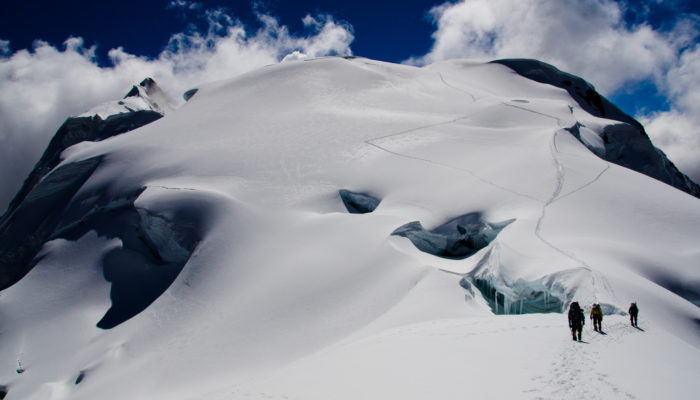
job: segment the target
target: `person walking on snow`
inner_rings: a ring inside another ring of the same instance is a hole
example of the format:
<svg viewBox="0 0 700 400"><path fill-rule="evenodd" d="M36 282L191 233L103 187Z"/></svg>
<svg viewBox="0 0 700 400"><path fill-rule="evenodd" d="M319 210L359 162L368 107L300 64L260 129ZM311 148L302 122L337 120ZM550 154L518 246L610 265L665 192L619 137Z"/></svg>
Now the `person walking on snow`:
<svg viewBox="0 0 700 400"><path fill-rule="evenodd" d="M603 312L601 308L600 304L594 304L590 312L590 317L594 325L594 330L602 333L602 326Z"/></svg>
<svg viewBox="0 0 700 400"><path fill-rule="evenodd" d="M569 326L572 332L573 340L577 340L577 333L578 335L578 341L582 341L582 329L585 323L585 317L583 311L579 306L578 302L572 302L570 306L568 316Z"/></svg>
<svg viewBox="0 0 700 400"><path fill-rule="evenodd" d="M630 321L632 326L637 327L637 322L638 310L639 312L637 305L633 302L628 310L630 315Z"/></svg>

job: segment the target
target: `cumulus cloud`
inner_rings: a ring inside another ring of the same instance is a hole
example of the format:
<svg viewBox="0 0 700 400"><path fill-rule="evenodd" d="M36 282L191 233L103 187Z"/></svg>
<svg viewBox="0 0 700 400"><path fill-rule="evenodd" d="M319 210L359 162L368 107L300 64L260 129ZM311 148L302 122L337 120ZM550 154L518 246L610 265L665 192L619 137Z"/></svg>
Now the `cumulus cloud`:
<svg viewBox="0 0 700 400"><path fill-rule="evenodd" d="M677 63L666 73L664 86L672 105L669 111L653 113L649 115L640 116L640 120L645 126L653 142L665 152L684 173L688 174L695 182L700 182L700 44L683 52Z"/></svg>
<svg viewBox="0 0 700 400"><path fill-rule="evenodd" d="M620 5L612 0L564 0L555 2L548 0L468 0L455 4L447 3L432 9L430 13L437 27L433 35L434 45L428 54L412 61L419 63L428 63L444 59L465 57L486 60L505 57L524 57L541 59L585 78L595 84L599 90L610 93L627 82L650 78L659 79L676 58L678 37L682 32L659 33L644 23L630 27L625 23Z"/></svg>
<svg viewBox="0 0 700 400"><path fill-rule="evenodd" d="M202 8L202 3L198 2L191 1L185 0L171 0L165 8L173 9L194 10Z"/></svg>
<svg viewBox="0 0 700 400"><path fill-rule="evenodd" d="M257 15L263 27L253 31L222 10L201 10L208 23L207 32L189 31L173 35L166 47L155 59L128 53L122 48L111 49L108 53L113 66L103 67L98 64L94 46L86 46L82 38L68 38L60 49L40 40L36 42L31 50L25 49L11 53L9 41L0 40L0 189L0 213L4 210L43 151L55 131L68 116L77 115L100 103L118 98L124 95L132 85L149 76L154 78L165 91L177 98L186 90L205 82L228 78L265 65L279 62L291 53L299 58L329 55L352 55L350 45L354 38L351 27L326 15L308 16L304 19L307 29L303 36L293 34L275 18L264 14ZM198 3L180 0L170 2L173 7L196 9Z"/></svg>
<svg viewBox="0 0 700 400"><path fill-rule="evenodd" d="M641 1L638 10L631 10L625 2L610 0L463 0L457 3L447 3L434 7L429 14L436 27L432 49L423 56L410 59L408 63L421 65L452 58L472 58L486 61L501 58L536 58L583 77L604 94L609 96L641 82L651 82L661 94L668 97L672 105L671 112L637 116L645 122L653 141L675 160L681 169L700 182L700 157L700 133L691 127L697 124L696 94L700 86L700 76L697 72L697 49L688 48L698 37L698 17L691 15L676 15L673 23L665 23L663 28L656 28L645 20L655 0ZM635 20L625 19L631 11L635 11ZM689 146L681 153L681 145ZM695 161L691 162L691 154L695 154Z"/></svg>

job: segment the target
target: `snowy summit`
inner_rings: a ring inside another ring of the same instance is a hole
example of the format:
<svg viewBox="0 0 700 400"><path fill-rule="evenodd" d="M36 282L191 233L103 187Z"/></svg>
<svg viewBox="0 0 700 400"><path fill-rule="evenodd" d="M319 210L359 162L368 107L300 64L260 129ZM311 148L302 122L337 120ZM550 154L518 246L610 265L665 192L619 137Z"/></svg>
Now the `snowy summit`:
<svg viewBox="0 0 700 400"><path fill-rule="evenodd" d="M651 143L642 126L597 93L587 81L535 60L443 61L421 68L352 57L331 57L284 62L188 91L181 107L148 78L122 98L65 121L0 221L0 398L12 399L462 399L466 397L524 399L694 399L700 388L700 250L700 189ZM566 314L572 301L581 304L586 317L581 341L572 340ZM589 312L598 303L604 315L600 332L593 330ZM632 326L627 310L633 301L639 306L638 326Z"/></svg>

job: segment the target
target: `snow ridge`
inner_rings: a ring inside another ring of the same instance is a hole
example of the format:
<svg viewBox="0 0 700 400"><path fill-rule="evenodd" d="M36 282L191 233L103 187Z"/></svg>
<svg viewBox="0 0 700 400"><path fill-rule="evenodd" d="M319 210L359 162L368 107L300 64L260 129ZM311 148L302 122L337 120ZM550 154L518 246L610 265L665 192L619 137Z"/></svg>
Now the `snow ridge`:
<svg viewBox="0 0 700 400"><path fill-rule="evenodd" d="M543 83L549 84L566 90L577 103L590 114L619 122L607 126L601 136L605 144L605 150L601 158L626 167L652 177L700 198L700 186L678 170L676 166L669 160L663 152L652 144L642 125L598 93L591 84L580 78L559 70L553 66L537 60L525 59L505 59L493 61L493 63L503 64L524 77ZM597 151L578 135L578 125L572 131L582 143L589 147L597 155Z"/></svg>
<svg viewBox="0 0 700 400"><path fill-rule="evenodd" d="M269 66L229 80L201 85L183 107L166 111L151 82L142 82L112 111L70 119L30 183L0 223L0 274L5 285L0 294L0 387L9 399L75 400L139 398L178 400L249 398L348 399L462 399L466 389L473 397L521 399L542 398L694 398L699 390L700 344L696 298L700 202L682 191L613 162L617 156L650 165L644 149L635 147L639 138L632 123L613 121L604 100L571 79L581 94L525 78L503 64L452 60L421 68L362 59L331 57ZM605 314L603 334L584 327L584 343L572 342L563 310L574 299L585 307L600 302ZM632 300L640 304L640 330L629 325L625 311Z"/></svg>

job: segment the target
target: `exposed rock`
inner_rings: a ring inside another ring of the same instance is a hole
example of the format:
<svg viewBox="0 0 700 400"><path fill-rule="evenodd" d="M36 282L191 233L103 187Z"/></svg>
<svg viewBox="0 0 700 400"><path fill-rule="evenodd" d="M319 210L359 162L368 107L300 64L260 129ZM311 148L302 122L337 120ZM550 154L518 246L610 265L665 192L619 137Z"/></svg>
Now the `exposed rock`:
<svg viewBox="0 0 700 400"><path fill-rule="evenodd" d="M103 260L105 278L112 283L112 305L97 326L108 329L125 321L142 311L164 292L177 276L201 239L202 212L191 212L186 205L172 205L166 217L148 210L135 207L134 202L145 188L138 188L117 198L108 196L106 191L99 187L90 193L77 194L101 163L102 156L59 166L62 152L70 146L85 141L98 141L136 129L162 117L155 102L148 98L151 109L119 112L103 119L99 114L70 118L65 122L54 136L45 152L0 220L0 291L22 279L40 260L36 256L45 242L59 238L76 240L92 229L102 236L121 239L122 247L106 253ZM124 98L158 96L160 90L152 79L146 79L128 93ZM125 101L117 104L126 107Z"/></svg>
<svg viewBox="0 0 700 400"><path fill-rule="evenodd" d="M581 78L562 71L551 65L534 59L503 59L492 62L507 66L520 75L529 79L561 88L567 91L570 95L581 107L592 115L603 118L619 121L620 123L607 126L602 135L606 153L601 157L608 161L644 174L700 198L700 186L678 170L662 151L654 146L640 123L625 113L603 96L598 93L592 85ZM574 126L568 130L595 153L601 156L600 152L590 146L588 142L584 141L578 131L579 126Z"/></svg>
<svg viewBox="0 0 700 400"><path fill-rule="evenodd" d="M163 114L153 111L145 110L113 115L103 121L98 115L90 117L78 117L68 118L58 130L50 142L47 148L27 178L19 191L10 203L2 219L9 217L39 181L61 162L61 152L75 144L86 141L95 142L133 130L161 118Z"/></svg>
<svg viewBox="0 0 700 400"><path fill-rule="evenodd" d="M625 113L603 96L600 95L590 83L575 75L562 71L551 65L535 59L500 59L491 62L504 65L511 69L518 74L529 79L561 88L567 91L573 99L577 101L582 108L594 116L615 120L632 125L641 130L644 130L641 124Z"/></svg>

